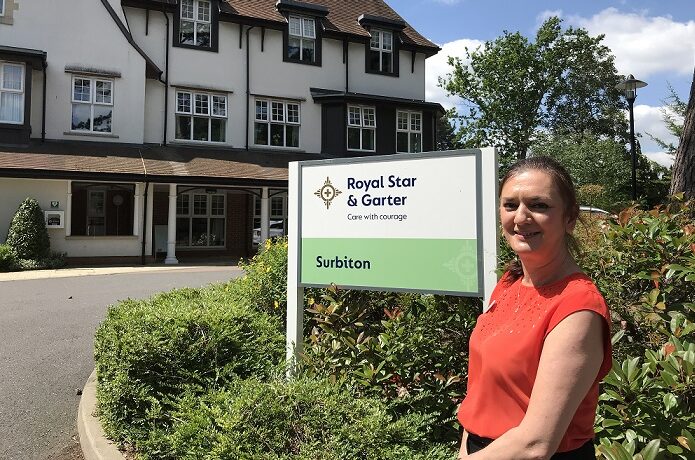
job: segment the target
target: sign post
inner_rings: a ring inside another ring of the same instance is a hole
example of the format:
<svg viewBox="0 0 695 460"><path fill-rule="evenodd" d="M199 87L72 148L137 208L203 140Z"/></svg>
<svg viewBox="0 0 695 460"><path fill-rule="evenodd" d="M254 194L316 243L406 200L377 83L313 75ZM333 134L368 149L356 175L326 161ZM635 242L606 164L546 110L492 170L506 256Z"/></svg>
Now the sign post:
<svg viewBox="0 0 695 460"><path fill-rule="evenodd" d="M290 163L289 187L287 356L291 373L296 355L302 351L303 287L323 287L335 284L342 288L458 295L489 298L496 281L497 219L497 161L495 149L489 148Z"/></svg>

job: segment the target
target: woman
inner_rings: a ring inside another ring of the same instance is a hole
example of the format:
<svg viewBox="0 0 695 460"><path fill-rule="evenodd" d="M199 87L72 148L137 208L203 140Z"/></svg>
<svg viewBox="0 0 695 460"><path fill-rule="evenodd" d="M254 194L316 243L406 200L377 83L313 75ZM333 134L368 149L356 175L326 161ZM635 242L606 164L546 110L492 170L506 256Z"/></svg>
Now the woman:
<svg viewBox="0 0 695 460"><path fill-rule="evenodd" d="M593 426L598 398L598 383L611 369L610 318L605 302L589 278L582 272L571 255L572 235L579 211L571 178L560 164L548 157L532 157L516 163L502 181L500 196L500 219L504 237L519 259L511 264L491 295L489 309L479 317L470 340L468 393L459 409L458 418L464 429L459 458L476 459L594 459Z"/></svg>

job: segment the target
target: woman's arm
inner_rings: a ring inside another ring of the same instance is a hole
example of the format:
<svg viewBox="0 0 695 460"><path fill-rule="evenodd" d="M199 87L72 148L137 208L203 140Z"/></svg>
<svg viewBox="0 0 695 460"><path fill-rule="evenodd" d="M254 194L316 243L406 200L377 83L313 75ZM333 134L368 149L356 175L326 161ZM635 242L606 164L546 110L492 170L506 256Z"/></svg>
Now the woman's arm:
<svg viewBox="0 0 695 460"><path fill-rule="evenodd" d="M457 458L457 460L467 458L468 456L467 448L467 444L468 432L464 429L463 431L460 449Z"/></svg>
<svg viewBox="0 0 695 460"><path fill-rule="evenodd" d="M603 360L605 320L599 315L591 311L578 311L566 317L546 336L535 381L527 411L520 425L508 431L482 450L468 456L470 460L492 459L497 460L549 459L556 451L579 405L586 395L596 379Z"/></svg>

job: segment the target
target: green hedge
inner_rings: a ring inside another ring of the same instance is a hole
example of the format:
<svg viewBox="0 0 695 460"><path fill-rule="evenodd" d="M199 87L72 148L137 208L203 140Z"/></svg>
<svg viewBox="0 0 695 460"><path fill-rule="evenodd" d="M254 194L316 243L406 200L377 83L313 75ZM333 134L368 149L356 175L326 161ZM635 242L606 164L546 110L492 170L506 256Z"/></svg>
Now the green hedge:
<svg viewBox="0 0 695 460"><path fill-rule="evenodd" d="M0 244L0 272L12 271L16 269L16 258L14 252L11 247L5 244Z"/></svg>
<svg viewBox="0 0 695 460"><path fill-rule="evenodd" d="M278 319L252 309L239 307L229 301L229 285L220 285L215 287L200 289L182 289L159 295L145 301L129 300L109 309L106 320L99 326L95 339L95 358L98 381L97 393L100 418L107 433L116 440L130 442L147 437L148 430L171 423L169 411L180 394L187 392L202 394L212 389L220 388L236 377L269 376L284 357L284 339Z"/></svg>
<svg viewBox="0 0 695 460"><path fill-rule="evenodd" d="M385 403L375 398L356 398L349 392L324 381L302 378L288 383L281 380L262 381L256 378L236 381L224 390L211 392L201 397L187 392L180 400L172 414L175 423L167 430L152 431L148 440L138 446L143 459L161 460L176 459L287 460L450 460L454 455L451 447L433 445L426 440L434 422L430 416L417 414L394 417Z"/></svg>

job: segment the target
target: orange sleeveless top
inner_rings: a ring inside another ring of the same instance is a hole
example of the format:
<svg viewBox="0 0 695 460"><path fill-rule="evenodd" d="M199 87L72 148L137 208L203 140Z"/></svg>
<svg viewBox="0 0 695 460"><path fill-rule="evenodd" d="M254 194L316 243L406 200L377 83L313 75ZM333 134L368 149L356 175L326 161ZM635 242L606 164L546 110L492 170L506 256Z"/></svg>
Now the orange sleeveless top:
<svg viewBox="0 0 695 460"><path fill-rule="evenodd" d="M604 358L599 372L592 386L578 408L558 449L558 453L576 449L595 436L593 428L599 394L598 383L611 369L610 315L605 301L589 277L581 273L575 273L553 283L537 288L521 285L521 279L511 282L506 273L494 289L490 302L491 306L487 312L480 315L470 338L467 394L458 411L458 420L465 429L479 436L495 439L520 424L526 412L534 383L545 338L559 322L574 312L585 310L593 311L603 317L607 325L604 341Z"/></svg>

